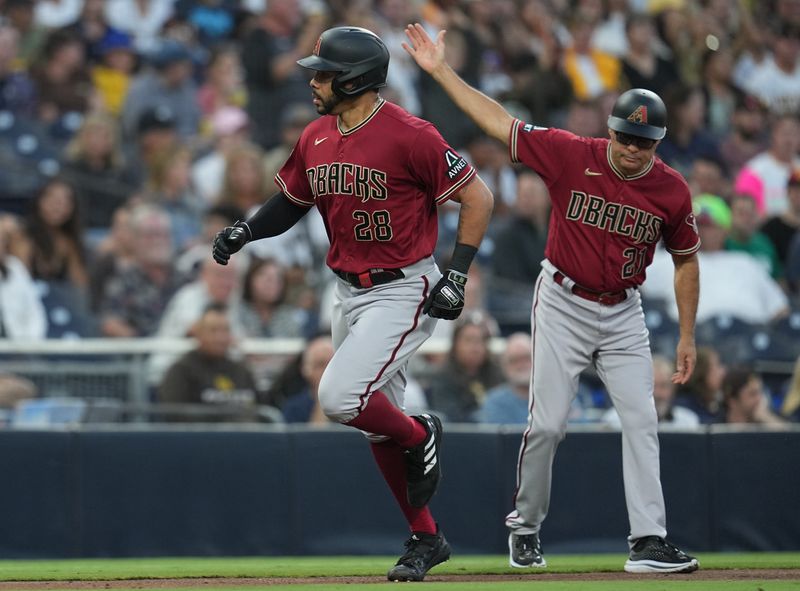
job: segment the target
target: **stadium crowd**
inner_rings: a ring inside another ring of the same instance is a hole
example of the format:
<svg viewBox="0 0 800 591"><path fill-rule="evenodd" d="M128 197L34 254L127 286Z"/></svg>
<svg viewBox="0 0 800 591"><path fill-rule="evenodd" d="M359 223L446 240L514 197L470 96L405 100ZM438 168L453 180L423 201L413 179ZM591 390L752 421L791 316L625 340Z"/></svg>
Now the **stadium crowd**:
<svg viewBox="0 0 800 591"><path fill-rule="evenodd" d="M449 354L420 358L409 386L412 406L432 409L452 421L518 423L526 420L530 301L544 251L549 209L547 189L538 176L511 163L503 146L481 134L401 48L406 24L419 21L431 32L448 29L448 60L464 79L500 101L520 119L542 126L558 126L583 136L607 136L605 114L621 92L634 86L652 89L665 99L670 119L657 155L684 175L691 189L701 238L701 293L697 337L702 348L696 375L687 389L655 388L662 422L685 426L718 422L777 424L800 417L800 361L790 374L757 372L760 361L793 365L800 357L800 0L0 0L0 335L5 339L100 337L197 337L197 348L184 357L155 354L149 365L154 401L262 404L284 409L285 420L320 422L313 392L330 354L328 304L334 276L324 265L328 237L315 211L284 235L247 245L244 257L223 268L212 261L209 246L217 231L246 216L277 190L273 180L305 125L315 117L306 73L295 62L311 52L321 31L337 24L361 25L379 34L391 51L388 84L381 95L435 124L447 141L466 155L495 195L496 207L490 230L471 271L464 317L456 323L440 321L435 336L452 340ZM642 292L658 377L669 366L678 332L669 255L658 251ZM307 338L308 347L270 380L253 380L247 359L232 359L236 341L245 338ZM574 420L616 422L602 388L588 375L574 404ZM0 405L7 407L37 394L35 385L21 376L0 376ZM456 205L440 207L440 244L450 247L456 232ZM487 344L495 336L507 337L505 351L495 359Z"/></svg>

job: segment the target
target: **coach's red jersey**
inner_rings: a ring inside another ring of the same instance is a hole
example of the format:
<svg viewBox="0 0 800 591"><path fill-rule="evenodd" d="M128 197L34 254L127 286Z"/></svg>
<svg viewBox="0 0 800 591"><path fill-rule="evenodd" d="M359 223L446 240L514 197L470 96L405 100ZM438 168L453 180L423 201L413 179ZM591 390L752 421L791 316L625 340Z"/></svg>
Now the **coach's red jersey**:
<svg viewBox="0 0 800 591"><path fill-rule="evenodd" d="M610 156L610 140L580 137L562 130L537 127L517 120L512 124L509 147L512 161L524 163L540 175L549 189L552 205L545 255L553 264L580 285L596 291L615 291L639 285L645 280L646 268L652 261L656 244L663 238L666 248L673 254L690 254L698 250L700 243L687 184L677 172L655 157L641 173L627 177L613 165Z"/></svg>
<svg viewBox="0 0 800 591"><path fill-rule="evenodd" d="M276 176L276 182L289 199L298 205L309 207L316 205L321 213L331 243L327 258L327 265L336 270L358 273L374 268L397 268L409 265L433 253L438 234L436 205L446 202L475 176L475 170L447 144L432 124L411 115L398 106L381 99L370 116L359 125L347 131L340 131L337 116L323 116L306 127L289 158Z"/></svg>

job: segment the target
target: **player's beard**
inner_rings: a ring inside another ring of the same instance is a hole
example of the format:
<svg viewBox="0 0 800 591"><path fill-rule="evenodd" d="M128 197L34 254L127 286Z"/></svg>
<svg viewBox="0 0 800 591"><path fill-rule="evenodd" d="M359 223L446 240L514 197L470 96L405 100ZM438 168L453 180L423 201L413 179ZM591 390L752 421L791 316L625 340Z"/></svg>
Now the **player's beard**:
<svg viewBox="0 0 800 591"><path fill-rule="evenodd" d="M320 115L326 115L331 114L333 110L342 100L342 98L335 94L332 94L328 99L324 99L318 95L315 96L321 101L319 105L316 105L316 109Z"/></svg>

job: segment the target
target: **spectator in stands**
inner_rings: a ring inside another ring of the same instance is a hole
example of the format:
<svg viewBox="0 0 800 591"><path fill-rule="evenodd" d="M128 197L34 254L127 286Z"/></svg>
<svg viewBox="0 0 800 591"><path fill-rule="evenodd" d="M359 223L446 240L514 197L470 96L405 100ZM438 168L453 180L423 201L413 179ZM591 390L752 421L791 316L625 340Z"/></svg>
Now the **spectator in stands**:
<svg viewBox="0 0 800 591"><path fill-rule="evenodd" d="M662 57L656 53L656 36L654 24L651 16L643 13L635 13L628 18L625 24L625 32L628 44L628 49L622 60L622 74L626 87L633 88L645 88L663 96L669 88L680 82L680 78L673 62Z"/></svg>
<svg viewBox="0 0 800 591"><path fill-rule="evenodd" d="M793 170L800 167L800 120L795 113L777 118L773 123L769 149L749 160L736 178L734 190L737 192L750 194L756 198L761 213L769 216L782 214L788 208L786 192L787 182Z"/></svg>
<svg viewBox="0 0 800 591"><path fill-rule="evenodd" d="M18 257L27 267L32 278L48 282L66 282L79 289L86 289L88 282L88 276L78 202L75 192L71 185L58 177L48 182L32 201L26 222L12 242L10 252Z"/></svg>
<svg viewBox="0 0 800 591"><path fill-rule="evenodd" d="M171 222L173 245L177 253L181 253L190 246L199 242L201 235L202 215L205 208L201 198L194 189L191 180L191 153L187 147L181 144L172 146L163 152L153 165L146 183L146 189L142 196L143 200L159 205L169 214Z"/></svg>
<svg viewBox="0 0 800 591"><path fill-rule="evenodd" d="M787 315L789 301L780 286L754 257L744 253L723 250L730 225L730 210L723 200L716 196L701 195L694 199L695 217L701 240L701 246L698 255L700 270L700 298L697 314L697 324L701 323L715 316L728 315L750 324L764 324ZM677 310L671 272L672 258L664 249L657 249L648 272L648 280L641 288L643 296L660 299L667 303L668 314L677 321Z"/></svg>
<svg viewBox="0 0 800 591"><path fill-rule="evenodd" d="M778 20L777 28L772 32L770 46L772 53L757 66L745 82L745 90L756 96L767 105L773 114L796 114L800 109L800 25Z"/></svg>
<svg viewBox="0 0 800 591"><path fill-rule="evenodd" d="M75 189L80 205L84 225L88 231L88 241L91 247L107 233L110 228L114 211L124 203L135 190L135 180L127 167L122 148L118 125L112 116L104 113L94 113L87 117L76 134L64 150L63 176Z"/></svg>
<svg viewBox="0 0 800 591"><path fill-rule="evenodd" d="M287 423L329 424L329 420L321 410L318 399L318 388L323 373L334 353L332 341L329 335L321 335L309 341L301 356L300 372L305 382L305 386L302 390L291 396L283 403L281 410Z"/></svg>
<svg viewBox="0 0 800 591"><path fill-rule="evenodd" d="M35 0L5 0L2 5L3 14L9 25L19 33L19 67L24 68L29 67L44 45L48 35L48 30L35 22L34 17Z"/></svg>
<svg viewBox="0 0 800 591"><path fill-rule="evenodd" d="M197 342L196 347L184 355L170 367L158 389L157 399L159 403L209 405L208 410L218 407L219 413L210 412L177 414L170 413L170 420L210 422L258 421L259 394L252 372L246 363L232 359L231 352L233 341L227 311L222 303L208 305L195 324L192 332Z"/></svg>
<svg viewBox="0 0 800 591"><path fill-rule="evenodd" d="M19 33L12 27L6 24L0 24L0 110L10 112L15 115L29 117L34 114L36 107L36 95L34 85L27 72L19 69L17 65L18 55Z"/></svg>
<svg viewBox="0 0 800 591"><path fill-rule="evenodd" d="M98 93L98 97L103 109L115 117L120 116L129 91L138 59L129 36L125 33L109 29L99 42L96 50L98 54L98 63L93 66L91 70L92 81Z"/></svg>
<svg viewBox="0 0 800 591"><path fill-rule="evenodd" d="M187 140L198 134L201 114L197 99L197 89L192 77L192 60L190 52L184 44L177 41L167 40L150 59L151 68L144 68L132 81L121 115L124 132L130 137L134 137L137 124L144 113L150 108L167 107L172 111L176 131L183 140Z"/></svg>
<svg viewBox="0 0 800 591"><path fill-rule="evenodd" d="M564 123L564 129L583 137L603 137L607 132L606 120L602 112L599 107L599 101L581 101L573 100L569 104Z"/></svg>
<svg viewBox="0 0 800 591"><path fill-rule="evenodd" d="M496 232L490 266L492 289L489 294L489 305L492 315L497 318L503 332L506 325L520 327L530 323L529 313L535 281L541 270L548 228L550 202L547 188L539 176L531 171L522 171L518 177L516 198L509 217ZM520 309L529 312L519 313Z"/></svg>
<svg viewBox="0 0 800 591"><path fill-rule="evenodd" d="M216 265L210 256L203 261L198 278L180 287L169 300L159 321L156 336L162 338L184 338L188 336L194 324L210 304L219 304L224 306L228 311L232 333L242 336L243 328L238 322L238 317L232 309L239 297L241 270L238 263L227 266Z"/></svg>
<svg viewBox="0 0 800 591"><path fill-rule="evenodd" d="M105 15L105 0L81 0L82 8L77 16L64 28L77 35L84 44L86 57L89 64L95 65L101 61L102 55L101 45L107 38L114 37L118 39L123 35L130 39L129 35L120 30L110 26Z"/></svg>
<svg viewBox="0 0 800 591"><path fill-rule="evenodd" d="M686 179L692 195L697 196L704 194L718 195L726 199L730 192L730 183L726 177L723 170L723 166L720 162L704 156L701 156L696 158L692 164L690 172Z"/></svg>
<svg viewBox="0 0 800 591"><path fill-rule="evenodd" d="M136 237L132 222L132 214L133 208L131 204L127 203L114 210L110 231L97 246L89 266L89 306L91 311L97 315L109 279L122 273L134 265L136 246Z"/></svg>
<svg viewBox="0 0 800 591"><path fill-rule="evenodd" d="M169 150L178 143L175 115L170 107L163 105L159 105L143 112L137 123L137 138L131 147L131 151L127 154L132 176L137 187L143 186L151 168L157 163L162 154Z"/></svg>
<svg viewBox="0 0 800 591"><path fill-rule="evenodd" d="M790 244L786 262L785 273L788 287L800 306L800 302L798 296L800 296L800 232L796 232Z"/></svg>
<svg viewBox="0 0 800 591"><path fill-rule="evenodd" d="M208 119L209 146L192 165L192 182L207 207L217 203L222 195L227 161L233 151L245 145L249 138L249 120L247 114L243 109L233 106L223 106L216 110Z"/></svg>
<svg viewBox="0 0 800 591"><path fill-rule="evenodd" d="M787 183L787 199L788 207L781 213L769 217L761 228L761 232L768 237L775 248L781 266L787 266L790 246L793 237L800 232L800 168L793 170Z"/></svg>
<svg viewBox="0 0 800 591"><path fill-rule="evenodd" d="M480 132L470 139L466 147L466 156L495 197L495 209L493 213L495 217L504 217L515 198L517 181L514 170L508 160L506 147L496 140ZM457 210L455 213L457 221Z"/></svg>
<svg viewBox="0 0 800 591"><path fill-rule="evenodd" d="M161 41L159 37L162 27L172 15L174 0L107 0L105 8L106 17L112 26L128 33L134 37L136 47L139 52L144 54L156 51L159 47Z"/></svg>
<svg viewBox="0 0 800 591"><path fill-rule="evenodd" d="M700 420L697 414L688 408L675 404L676 387L671 378L674 372L674 363L663 355L655 354L653 358L653 397L660 427L693 428L700 426ZM602 416L602 421L617 428L621 427L619 416L613 406Z"/></svg>
<svg viewBox="0 0 800 591"><path fill-rule="evenodd" d="M47 333L47 316L38 291L25 265L16 257L9 253L9 244L13 239L17 222L8 216L1 216L0 221L0 337L12 340L29 340L45 338Z"/></svg>
<svg viewBox="0 0 800 591"><path fill-rule="evenodd" d="M688 409L696 414L701 424L708 424L716 422L720 410L723 397L722 392L722 386L726 372L726 368L721 362L719 355L712 347L702 346L697 348L697 360L695 369L687 383L678 387L674 406Z"/></svg>
<svg viewBox="0 0 800 591"><path fill-rule="evenodd" d="M507 337L505 350L502 356L501 361L505 382L489 390L477 415L477 422L499 424L527 424L529 415L529 390L532 367L532 351L531 336L527 333L517 332Z"/></svg>
<svg viewBox="0 0 800 591"><path fill-rule="evenodd" d="M697 86L676 85L670 88L665 95L668 117L667 127L669 132L658 146L657 155L668 164L687 177L694 159L703 156L720 162L720 157L717 141L704 128L706 113L705 97L701 88Z"/></svg>
<svg viewBox="0 0 800 591"><path fill-rule="evenodd" d="M259 146L248 143L242 143L232 147L226 156L224 178L221 192L216 200L216 203L236 206L247 214L264 204L264 197L271 190L272 180L266 178L264 168L264 154Z"/></svg>
<svg viewBox="0 0 800 591"><path fill-rule="evenodd" d="M789 384L788 389L784 395L781 407L781 415L786 418L795 422L800 421L800 356L795 363L793 372Z"/></svg>
<svg viewBox="0 0 800 591"><path fill-rule="evenodd" d="M477 418L477 411L482 405L488 391L503 381L502 370L493 358L489 345L493 335L491 322L485 314L464 312L454 324L450 350L444 364L431 377L427 393L427 398L431 409L449 422L474 422Z"/></svg>
<svg viewBox="0 0 800 591"><path fill-rule="evenodd" d="M278 125L286 108L296 102L306 102L309 90L306 78L296 64L296 60L311 52L319 36L326 26L324 14L318 11L303 13L299 0L271 0L264 11L256 19L255 26L243 40L242 61L244 67L248 101L247 110L253 125L254 140L266 150L278 144L280 140Z"/></svg>
<svg viewBox="0 0 800 591"><path fill-rule="evenodd" d="M261 338L266 337L297 338L311 332L307 324L309 320L306 311L285 302L286 290L286 270L279 262L273 259L254 258L244 276L241 300L236 310L236 321L249 337Z"/></svg>
<svg viewBox="0 0 800 591"><path fill-rule="evenodd" d="M133 264L117 272L113 277L109 278L99 307L102 333L109 337L122 337L153 336L167 303L185 280L174 268L172 238L169 215L162 209L151 204L139 204L133 208L131 222L135 243Z"/></svg>
<svg viewBox="0 0 800 591"><path fill-rule="evenodd" d="M281 137L281 143L265 153L263 162L266 182L271 183L296 144L304 128L318 116L314 109L304 102L287 107L284 113L280 131Z"/></svg>
<svg viewBox="0 0 800 591"><path fill-rule="evenodd" d="M755 97L739 92L731 120L731 128L729 134L720 142L720 154L728 171L738 171L766 147L765 136L765 130L767 129L765 111L763 107ZM763 204L759 209L763 209Z"/></svg>
<svg viewBox="0 0 800 591"><path fill-rule="evenodd" d="M49 34L40 55L31 67L31 77L35 84L37 96L37 118L46 123L52 123L68 113L86 113L94 100L94 90L85 58L84 47L80 39L74 34L64 30L56 30Z"/></svg>
<svg viewBox="0 0 800 591"><path fill-rule="evenodd" d="M570 46L566 48L563 58L563 66L567 76L570 80L575 97L579 100L588 100L596 98L606 92L619 90L620 83L621 65L619 60L612 55L601 52L592 48L591 41L595 26L595 22L581 13L577 13L573 16L570 28L572 42Z"/></svg>
<svg viewBox="0 0 800 591"><path fill-rule="evenodd" d="M234 29L239 4L239 0L207 0L199 2L192 0L176 0L175 5L176 15L196 30L200 41L206 46L214 47L221 43L231 35Z"/></svg>
<svg viewBox="0 0 800 591"><path fill-rule="evenodd" d="M208 64L205 69L205 80L198 90L198 103L206 121L211 122L214 114L224 107L233 107L240 108L245 105L246 95L243 79L243 68L239 51L235 45L218 45L212 50Z"/></svg>
<svg viewBox="0 0 800 591"><path fill-rule="evenodd" d="M785 424L785 420L778 416L770 409L769 400L765 394L762 379L751 367L731 367L727 372L722 384L722 390L724 395L722 411L718 421L730 424L755 424L776 426Z"/></svg>
<svg viewBox="0 0 800 591"><path fill-rule="evenodd" d="M706 51L703 56L702 69L703 90L706 101L706 130L716 138L723 138L730 132L732 115L737 101L737 93L732 83L733 55L732 49L726 46L722 46L716 49Z"/></svg>
<svg viewBox="0 0 800 591"><path fill-rule="evenodd" d="M378 26L373 31L384 41L390 53L390 62L393 66L388 70L387 81L387 86L398 93L397 103L411 113L417 115L421 112L421 104L417 92L419 77L419 70L410 57L402 48L401 43L405 41L404 29L408 23L419 21L418 8L416 4L401 0L377 0L376 5L378 16Z"/></svg>
<svg viewBox="0 0 800 591"><path fill-rule="evenodd" d="M783 272L775 247L768 237L758 230L759 222L759 217L754 199L748 195L735 194L730 202L731 216L731 226L725 242L725 251L744 252L754 257L774 279L778 280L782 278Z"/></svg>

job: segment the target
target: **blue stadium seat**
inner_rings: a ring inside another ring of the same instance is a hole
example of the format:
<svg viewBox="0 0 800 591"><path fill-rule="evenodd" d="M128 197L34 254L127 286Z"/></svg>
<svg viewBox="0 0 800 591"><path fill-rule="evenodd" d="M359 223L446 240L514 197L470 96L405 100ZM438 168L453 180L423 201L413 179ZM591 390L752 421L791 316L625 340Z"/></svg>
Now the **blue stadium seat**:
<svg viewBox="0 0 800 591"><path fill-rule="evenodd" d="M720 355L723 362L727 364L745 363L752 361L754 352L753 346L755 334L764 333L764 327L748 323L733 316L725 314L715 316L697 324L695 333L697 345L712 346ZM763 342L763 336L755 339L756 343Z"/></svg>
<svg viewBox="0 0 800 591"><path fill-rule="evenodd" d="M667 303L658 298L642 298L642 305L644 313L645 324L649 332L650 345L654 353L660 353L672 358L675 354L675 350L679 337L679 324L669 315Z"/></svg>
<svg viewBox="0 0 800 591"><path fill-rule="evenodd" d="M90 312L84 294L74 286L66 282L46 282L40 281L37 285L47 315L48 323L47 338L60 339L71 339L92 337L98 334L96 321Z"/></svg>

